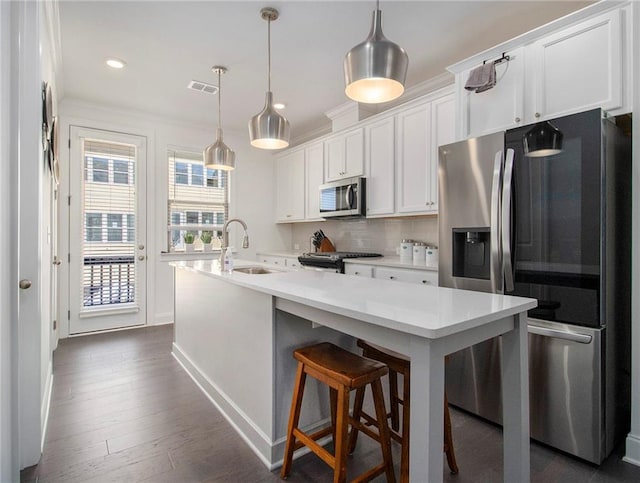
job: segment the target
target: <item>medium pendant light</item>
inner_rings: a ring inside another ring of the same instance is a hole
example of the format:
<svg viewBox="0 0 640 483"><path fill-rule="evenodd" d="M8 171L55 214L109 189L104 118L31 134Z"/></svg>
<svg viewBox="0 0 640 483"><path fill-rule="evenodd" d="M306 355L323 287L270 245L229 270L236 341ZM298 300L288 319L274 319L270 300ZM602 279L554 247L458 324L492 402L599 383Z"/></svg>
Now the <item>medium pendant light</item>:
<svg viewBox="0 0 640 483"><path fill-rule="evenodd" d="M207 168L223 170L229 171L235 169L235 152L226 145L223 141L223 133L221 125L221 74L226 73L227 69L221 66L215 66L211 68L213 72L218 74L218 119L217 138L214 143L206 147L203 153L204 163Z"/></svg>
<svg viewBox="0 0 640 483"><path fill-rule="evenodd" d="M532 157L539 157L552 156L562 152L563 133L557 128L547 121L543 121L535 124L523 137L523 145L525 156Z"/></svg>
<svg viewBox="0 0 640 483"><path fill-rule="evenodd" d="M270 28L271 22L276 20L280 13L275 9L270 7L266 7L260 10L262 18L268 22L268 87L265 98L265 104L264 109L250 120L248 125L251 145L261 149L280 149L289 146L290 130L290 125L287 119L276 111L273 105L273 95L271 91L271 41Z"/></svg>
<svg viewBox="0 0 640 483"><path fill-rule="evenodd" d="M382 14L379 8L379 1L377 0L371 30L367 39L354 47L346 54L344 61L344 71L346 84L345 93L352 100L363 103L380 103L390 101L402 95L408 66L408 56L404 49L386 38L382 31Z"/></svg>

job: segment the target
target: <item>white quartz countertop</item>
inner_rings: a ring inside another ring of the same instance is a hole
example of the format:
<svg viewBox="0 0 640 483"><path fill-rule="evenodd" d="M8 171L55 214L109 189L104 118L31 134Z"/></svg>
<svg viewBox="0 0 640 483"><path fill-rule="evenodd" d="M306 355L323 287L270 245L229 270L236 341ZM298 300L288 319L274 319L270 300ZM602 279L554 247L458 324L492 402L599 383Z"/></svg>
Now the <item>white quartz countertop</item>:
<svg viewBox="0 0 640 483"><path fill-rule="evenodd" d="M246 274L241 272L221 273L219 260L171 262L172 266L222 280L288 300L373 324L432 339L445 336L483 325L488 322L516 314L534 308L538 302L532 299L389 281L318 271L290 271L284 270L268 274ZM265 265L258 262L235 260L234 267Z"/></svg>
<svg viewBox="0 0 640 483"><path fill-rule="evenodd" d="M361 264L374 266L378 266L398 268L402 268L420 270L438 271L438 266L428 266L424 264L418 265L414 265L413 262L409 262L401 261L399 256L382 256L384 257L346 259L343 261L346 263Z"/></svg>

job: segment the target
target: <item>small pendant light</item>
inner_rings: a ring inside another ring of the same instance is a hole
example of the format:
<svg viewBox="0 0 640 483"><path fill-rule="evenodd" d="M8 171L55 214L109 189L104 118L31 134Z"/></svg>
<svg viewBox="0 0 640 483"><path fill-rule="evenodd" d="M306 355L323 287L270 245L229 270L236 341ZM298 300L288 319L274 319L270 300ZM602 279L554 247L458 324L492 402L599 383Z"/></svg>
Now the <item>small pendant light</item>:
<svg viewBox="0 0 640 483"><path fill-rule="evenodd" d="M552 156L562 152L563 133L557 128L547 121L543 121L535 124L523 137L523 145L525 156L532 157L539 157Z"/></svg>
<svg viewBox="0 0 640 483"><path fill-rule="evenodd" d="M346 87L345 94L354 101L365 103L380 103L390 101L402 95L408 66L408 56L404 49L386 38L382 31L382 14L379 8L379 1L377 0L371 30L367 39L354 47L346 54L344 61L344 70Z"/></svg>
<svg viewBox="0 0 640 483"><path fill-rule="evenodd" d="M223 133L221 125L221 74L226 73L227 69L221 66L215 66L211 68L213 72L218 74L218 119L217 138L214 143L206 147L203 153L204 163L207 168L223 170L229 171L235 169L235 152L226 145L223 141Z"/></svg>
<svg viewBox="0 0 640 483"><path fill-rule="evenodd" d="M268 89L266 93L264 109L250 120L248 125L251 145L261 149L280 149L289 146L290 129L290 125L287 119L276 111L273 105L273 95L271 91L271 41L270 28L271 22L276 20L280 14L276 9L269 7L264 7L260 12L262 18L268 22Z"/></svg>

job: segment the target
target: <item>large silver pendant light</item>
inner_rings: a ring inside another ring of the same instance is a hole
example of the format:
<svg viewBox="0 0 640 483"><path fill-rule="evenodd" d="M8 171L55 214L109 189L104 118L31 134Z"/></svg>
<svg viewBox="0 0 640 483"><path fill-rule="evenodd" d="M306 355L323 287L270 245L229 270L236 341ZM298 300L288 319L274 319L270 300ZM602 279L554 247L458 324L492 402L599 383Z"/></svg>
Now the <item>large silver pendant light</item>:
<svg viewBox="0 0 640 483"><path fill-rule="evenodd" d="M355 101L363 103L380 103L390 101L402 95L408 66L408 56L404 49L395 43L387 39L382 32L382 14L379 8L379 1L377 0L371 30L367 39L354 47L346 54L344 61L344 70L346 87L345 92L348 97Z"/></svg>
<svg viewBox="0 0 640 483"><path fill-rule="evenodd" d="M223 134L221 120L221 74L226 73L227 69L222 66L215 66L211 68L213 72L218 74L218 119L217 138L214 143L206 147L203 153L204 161L205 166L210 169L231 170L235 169L235 152L226 145L223 141Z"/></svg>
<svg viewBox="0 0 640 483"><path fill-rule="evenodd" d="M276 20L280 13L275 9L270 7L266 7L260 10L262 18L268 22L268 87L265 98L265 105L263 110L252 118L249 122L249 126L250 141L252 146L263 149L280 149L289 146L290 130L290 125L287 119L276 111L273 105L273 95L271 91L271 41L270 28L271 22Z"/></svg>

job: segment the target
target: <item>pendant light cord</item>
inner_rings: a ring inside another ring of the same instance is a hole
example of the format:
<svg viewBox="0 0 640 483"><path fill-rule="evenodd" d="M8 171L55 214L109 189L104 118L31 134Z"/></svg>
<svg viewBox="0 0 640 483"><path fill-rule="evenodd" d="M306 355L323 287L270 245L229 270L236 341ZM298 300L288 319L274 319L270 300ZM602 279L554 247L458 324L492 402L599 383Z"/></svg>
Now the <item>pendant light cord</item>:
<svg viewBox="0 0 640 483"><path fill-rule="evenodd" d="M270 33L271 17L269 17L268 20L268 91L271 92L271 42Z"/></svg>
<svg viewBox="0 0 640 483"><path fill-rule="evenodd" d="M219 69L218 72L218 123L218 127L220 130L222 129L221 124L221 69Z"/></svg>

